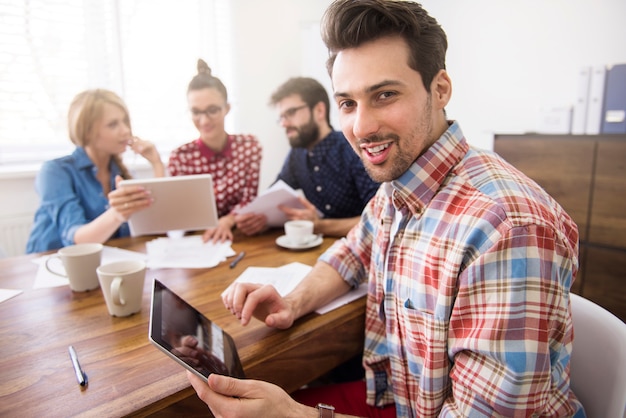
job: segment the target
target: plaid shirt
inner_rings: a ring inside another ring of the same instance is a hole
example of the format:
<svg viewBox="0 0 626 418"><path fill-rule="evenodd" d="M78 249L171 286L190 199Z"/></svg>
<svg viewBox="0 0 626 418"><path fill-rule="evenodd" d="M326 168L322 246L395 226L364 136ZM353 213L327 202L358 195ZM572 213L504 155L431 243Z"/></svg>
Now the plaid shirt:
<svg viewBox="0 0 626 418"><path fill-rule="evenodd" d="M569 387L569 363L573 337L569 297L569 291L578 268L578 227L558 204L535 183L494 154L469 147L458 124L452 122L449 128L400 178L383 185L364 211L361 221L346 238L336 242L320 259L332 265L352 286L369 279L364 357L368 391L368 403L378 405L395 402L398 417L464 416L479 417L500 416L585 416L581 406Z"/></svg>

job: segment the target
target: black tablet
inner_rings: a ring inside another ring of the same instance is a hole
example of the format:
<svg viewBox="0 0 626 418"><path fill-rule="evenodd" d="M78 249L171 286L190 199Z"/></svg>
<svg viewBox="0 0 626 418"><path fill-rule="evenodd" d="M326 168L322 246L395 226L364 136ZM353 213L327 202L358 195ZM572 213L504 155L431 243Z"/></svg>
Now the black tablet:
<svg viewBox="0 0 626 418"><path fill-rule="evenodd" d="M154 279L150 313L149 339L153 344L167 355L192 372L206 381L211 373L234 376L241 378L245 377L241 363L232 337L160 282Z"/></svg>

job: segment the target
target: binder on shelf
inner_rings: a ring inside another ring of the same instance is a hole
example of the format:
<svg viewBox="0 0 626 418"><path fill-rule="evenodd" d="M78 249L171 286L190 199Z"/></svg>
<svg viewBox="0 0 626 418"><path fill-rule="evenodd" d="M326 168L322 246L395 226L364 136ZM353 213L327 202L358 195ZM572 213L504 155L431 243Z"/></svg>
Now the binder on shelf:
<svg viewBox="0 0 626 418"><path fill-rule="evenodd" d="M591 74L591 66L585 66L580 69L578 77L578 87L576 101L573 108L572 117L571 133L580 135L586 133L586 125L588 102Z"/></svg>
<svg viewBox="0 0 626 418"><path fill-rule="evenodd" d="M602 124L606 74L607 70L605 65L601 65L592 67L590 80L586 121L585 128L585 133L589 135L596 135L600 133Z"/></svg>
<svg viewBox="0 0 626 418"><path fill-rule="evenodd" d="M605 89L602 126L601 132L604 134L626 134L626 64L619 64L611 67L608 71L606 77L606 87Z"/></svg>

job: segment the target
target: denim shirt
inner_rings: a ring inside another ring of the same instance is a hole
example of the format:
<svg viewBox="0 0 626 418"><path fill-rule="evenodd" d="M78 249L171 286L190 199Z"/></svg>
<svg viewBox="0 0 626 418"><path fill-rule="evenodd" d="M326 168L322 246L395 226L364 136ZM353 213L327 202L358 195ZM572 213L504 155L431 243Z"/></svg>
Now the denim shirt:
<svg viewBox="0 0 626 418"><path fill-rule="evenodd" d="M108 207L108 200L99 181L96 176L97 169L82 147L77 147L72 154L45 162L37 175L35 182L35 188L40 197L40 205L34 216L33 226L26 247L26 253L42 252L55 249L74 244L74 236L77 229L83 225L89 223L105 212ZM115 189L115 176L121 172L119 168L112 160L110 168L110 180L111 190ZM111 238L129 236L128 226L125 222Z"/></svg>

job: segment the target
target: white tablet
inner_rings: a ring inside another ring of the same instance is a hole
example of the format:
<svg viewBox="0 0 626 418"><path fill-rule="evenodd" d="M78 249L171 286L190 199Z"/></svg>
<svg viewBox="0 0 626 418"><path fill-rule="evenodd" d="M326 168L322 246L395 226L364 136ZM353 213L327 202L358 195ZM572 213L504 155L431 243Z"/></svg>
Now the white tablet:
<svg viewBox="0 0 626 418"><path fill-rule="evenodd" d="M120 183L120 187L131 185L140 185L151 191L154 202L149 208L134 213L128 221L132 236L160 234L175 230L192 231L203 230L217 226L218 219L212 177L208 174L196 175L124 180Z"/></svg>
<svg viewBox="0 0 626 418"><path fill-rule="evenodd" d="M206 381L209 375L214 373L236 377L245 378L244 373L233 338L160 282L154 279L150 313L149 338L150 342L171 358L181 365Z"/></svg>

